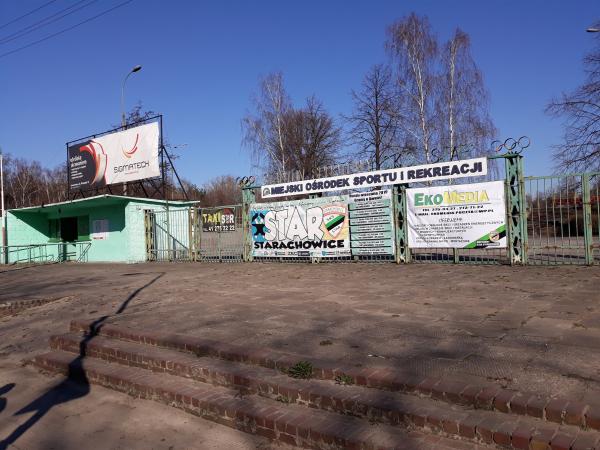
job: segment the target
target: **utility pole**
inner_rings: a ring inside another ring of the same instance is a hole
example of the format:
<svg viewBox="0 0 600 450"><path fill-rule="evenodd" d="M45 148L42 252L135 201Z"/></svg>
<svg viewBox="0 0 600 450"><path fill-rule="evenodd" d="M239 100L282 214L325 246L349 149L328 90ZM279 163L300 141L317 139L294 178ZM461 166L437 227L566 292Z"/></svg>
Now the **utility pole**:
<svg viewBox="0 0 600 450"><path fill-rule="evenodd" d="M4 194L3 159L3 154L0 149L0 205L2 213L2 222L1 226L2 242L2 249L3 263L6 264L8 263L7 253L6 230L6 216L4 200Z"/></svg>

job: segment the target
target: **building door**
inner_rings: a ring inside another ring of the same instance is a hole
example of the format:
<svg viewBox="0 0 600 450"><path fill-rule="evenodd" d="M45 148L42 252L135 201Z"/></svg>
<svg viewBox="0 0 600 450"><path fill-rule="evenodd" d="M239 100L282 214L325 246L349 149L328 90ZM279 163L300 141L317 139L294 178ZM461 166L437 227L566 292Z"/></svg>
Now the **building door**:
<svg viewBox="0 0 600 450"><path fill-rule="evenodd" d="M60 237L63 242L70 242L77 241L78 237L78 222L77 217L70 217L66 218L60 218Z"/></svg>

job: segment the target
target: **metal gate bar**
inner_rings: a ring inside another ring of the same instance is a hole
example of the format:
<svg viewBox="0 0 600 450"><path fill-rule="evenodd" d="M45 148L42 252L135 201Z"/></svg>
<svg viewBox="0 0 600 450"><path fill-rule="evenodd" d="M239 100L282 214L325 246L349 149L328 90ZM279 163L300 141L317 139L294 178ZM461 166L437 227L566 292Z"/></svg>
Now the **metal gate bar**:
<svg viewBox="0 0 600 450"><path fill-rule="evenodd" d="M530 264L543 265L571 264L575 265L600 263L599 246L599 237L600 231L598 220L600 214L599 173L591 174L574 174L536 177L525 177L526 193L528 244L528 258Z"/></svg>

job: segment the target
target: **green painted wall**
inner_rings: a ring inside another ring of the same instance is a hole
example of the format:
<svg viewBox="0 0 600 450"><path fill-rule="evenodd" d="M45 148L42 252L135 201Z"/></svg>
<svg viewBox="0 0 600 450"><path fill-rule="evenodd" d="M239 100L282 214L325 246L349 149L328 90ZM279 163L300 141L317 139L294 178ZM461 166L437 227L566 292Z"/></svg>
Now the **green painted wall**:
<svg viewBox="0 0 600 450"><path fill-rule="evenodd" d="M43 244L48 242L48 223L45 215L35 215L19 213L14 213L10 210L7 214L7 245L12 246L8 251L8 263L30 260L28 258L35 258L36 261L46 261L48 248L37 248L31 249L18 246L29 246L32 244Z"/></svg>
<svg viewBox="0 0 600 450"><path fill-rule="evenodd" d="M9 211L7 217L7 245L12 246L28 246L46 244L38 248L17 250L13 248L9 253L9 263L28 261L30 251L34 253L35 260L40 262L57 260L60 251L67 252L73 260L77 259L81 251L86 251L86 262L145 262L146 256L144 210L165 211L164 203L154 203L141 200L127 200L108 206L94 206L86 202L68 204L60 214L56 209L49 213L20 211ZM66 246L51 242L48 220L74 216L87 216L89 221L90 241L76 244L69 242ZM93 226L95 220L108 220L108 231L103 239L94 239ZM170 205L169 210L187 210L188 206Z"/></svg>

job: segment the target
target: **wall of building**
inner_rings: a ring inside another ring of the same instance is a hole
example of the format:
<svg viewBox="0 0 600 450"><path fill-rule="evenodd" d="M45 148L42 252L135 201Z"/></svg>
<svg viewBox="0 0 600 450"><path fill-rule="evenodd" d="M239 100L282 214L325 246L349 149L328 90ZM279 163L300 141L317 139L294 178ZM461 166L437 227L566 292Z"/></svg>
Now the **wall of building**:
<svg viewBox="0 0 600 450"><path fill-rule="evenodd" d="M91 262L118 262L133 263L146 261L146 252L144 210L165 211L164 204L141 200L126 200L106 206L97 206L83 202L75 206L67 204L59 214L58 209L54 209L47 213L27 211L9 211L7 218L8 246L24 246L22 248L12 247L9 253L9 263L26 262L32 258L38 262L56 261L67 255L67 259ZM63 244L50 236L49 220L75 216L88 218L89 241ZM94 233L95 221L104 221L108 226L105 233ZM168 208L172 211L181 211L183 216L189 207L170 204ZM172 240L177 241L175 234L182 231L172 229Z"/></svg>
<svg viewBox="0 0 600 450"><path fill-rule="evenodd" d="M47 215L43 214L30 214L7 211L7 232L8 258L8 263L27 261L31 258L37 261L43 262L48 258L52 258L57 251L57 249L42 247L31 248L32 245L47 244L49 239L48 234L48 226Z"/></svg>
<svg viewBox="0 0 600 450"><path fill-rule="evenodd" d="M90 245L80 245L82 251L86 251L86 256L85 260L89 262L128 262L127 253L128 239L124 209L124 204L89 208L80 208L76 211L68 212L60 215L56 214L49 215L49 218L55 218L73 216L88 216L90 235ZM93 224L95 220L108 220L108 230L105 236L101 239L94 239L93 232Z"/></svg>

